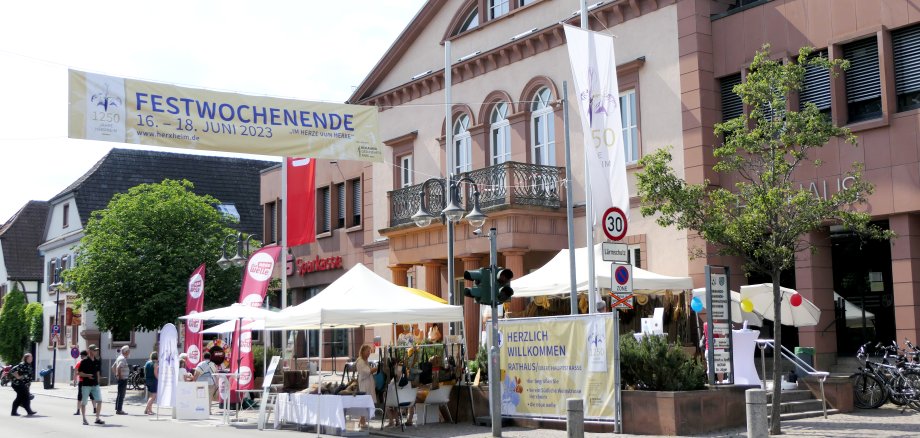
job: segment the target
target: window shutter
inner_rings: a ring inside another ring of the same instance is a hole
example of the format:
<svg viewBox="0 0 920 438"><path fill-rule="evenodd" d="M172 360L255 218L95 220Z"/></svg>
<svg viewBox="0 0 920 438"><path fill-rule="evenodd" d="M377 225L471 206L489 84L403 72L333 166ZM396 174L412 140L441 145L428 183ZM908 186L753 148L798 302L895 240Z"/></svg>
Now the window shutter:
<svg viewBox="0 0 920 438"><path fill-rule="evenodd" d="M880 82L877 45L875 36L866 39L848 44L843 47L844 58L849 60L851 67L845 73L845 81L847 92L847 99L849 103L868 100L880 97Z"/></svg>
<svg viewBox="0 0 920 438"><path fill-rule="evenodd" d="M814 103L820 111L830 109L831 105L830 82L830 72L822 67L814 65L806 65L804 78L803 87L799 94L800 110L805 108L805 103L810 102ZM814 53L814 57L827 57L827 51L823 51Z"/></svg>
<svg viewBox="0 0 920 438"><path fill-rule="evenodd" d="M907 94L920 92L920 24L892 32L892 38L896 93L899 97L899 110L907 110L920 106L917 101L918 96L902 96Z"/></svg>
<svg viewBox="0 0 920 438"><path fill-rule="evenodd" d="M331 219L331 196L329 187L324 187L322 190L323 209L322 230L327 233L330 229Z"/></svg>
<svg viewBox="0 0 920 438"><path fill-rule="evenodd" d="M734 86L741 83L741 74L737 73L720 79L721 98L722 108L722 121L724 122L742 115L743 111L743 107L741 98L731 90Z"/></svg>
<svg viewBox="0 0 920 438"><path fill-rule="evenodd" d="M346 206L346 202L345 183L340 183L336 185L337 199L337 218L338 222L337 227L344 227L344 223Z"/></svg>
<svg viewBox="0 0 920 438"><path fill-rule="evenodd" d="M353 192L352 194L353 206L352 204L353 211L353 215L357 217L360 216L361 212L362 197L361 196L361 183L360 179L355 179L352 185Z"/></svg>

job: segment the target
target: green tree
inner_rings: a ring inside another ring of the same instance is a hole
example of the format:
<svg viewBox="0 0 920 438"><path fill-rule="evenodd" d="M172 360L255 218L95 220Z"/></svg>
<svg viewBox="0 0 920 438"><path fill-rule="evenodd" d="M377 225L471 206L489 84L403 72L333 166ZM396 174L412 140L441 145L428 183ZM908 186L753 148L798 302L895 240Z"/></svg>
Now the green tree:
<svg viewBox="0 0 920 438"><path fill-rule="evenodd" d="M768 45L755 55L744 82L733 87L749 111L731 120L716 125L715 133L723 139L713 152L717 162L712 169L722 174L723 187L713 187L708 180L700 184L688 184L672 171L670 150L662 149L641 159L643 170L638 177L639 194L642 199L642 215L657 215L657 224L695 231L720 254L739 257L746 272L766 274L772 278L776 327L780 327L780 272L793 267L796 252L816 250L806 239L808 233L830 224L841 224L867 238L889 238L891 234L872 225L869 214L859 210L874 187L863 178L861 163L854 163L847 175L853 177L853 183L826 199L813 193L795 181L796 171L807 165L820 166L821 162L813 152L835 138L856 145L855 136L845 128L836 127L814 104L808 102L801 111L787 111L786 97L802 88L806 64L828 68L831 74L848 67L848 62L810 56L811 48L803 48L796 60L786 63L770 60ZM780 354L774 354L773 381L781 381ZM773 412L779 412L780 385L776 384L773 393ZM771 421L771 434L781 434L778 414ZM781 330L774 330L775 344L781 346ZM692 248L692 256L703 254L700 248Z"/></svg>
<svg viewBox="0 0 920 438"><path fill-rule="evenodd" d="M12 291L4 297L2 309L0 309L0 358L7 364L18 364L28 347L28 325L25 319L25 310L27 302L26 295L14 284Z"/></svg>
<svg viewBox="0 0 920 438"><path fill-rule="evenodd" d="M39 343L43 341L43 309L41 303L28 303L24 309L24 322L25 320L28 328L28 340L32 342Z"/></svg>
<svg viewBox="0 0 920 438"><path fill-rule="evenodd" d="M110 331L155 330L184 314L188 279L194 269L202 262L206 263L205 308L223 307L237 300L242 270L236 267L222 271L216 264L225 237L237 232L230 227L232 218L219 212L215 207L220 201L210 196L200 196L193 192L193 183L186 181L165 180L158 184L142 184L112 198L106 209L93 212L78 250L75 266L64 273L66 282L84 301L88 309L96 311L97 323L101 329Z"/></svg>

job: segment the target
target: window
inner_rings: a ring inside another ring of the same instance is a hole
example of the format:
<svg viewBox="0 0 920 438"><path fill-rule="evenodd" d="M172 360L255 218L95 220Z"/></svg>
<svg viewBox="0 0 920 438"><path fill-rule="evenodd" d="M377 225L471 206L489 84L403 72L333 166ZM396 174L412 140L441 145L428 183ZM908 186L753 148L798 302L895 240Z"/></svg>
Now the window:
<svg viewBox="0 0 920 438"><path fill-rule="evenodd" d="M334 187L336 188L337 200L336 210L337 214L336 228L342 228L345 226L346 208L346 192L345 183L339 183Z"/></svg>
<svg viewBox="0 0 920 438"><path fill-rule="evenodd" d="M411 154L400 157L399 162L400 163L399 168L400 175L399 184L400 188L411 186L413 182L412 166L413 158Z"/></svg>
<svg viewBox="0 0 920 438"><path fill-rule="evenodd" d="M494 19L506 14L509 12L510 0L489 0L488 6L489 12L489 19Z"/></svg>
<svg viewBox="0 0 920 438"><path fill-rule="evenodd" d="M216 206L216 207L219 212L223 215L231 217L237 222L240 220L240 215L237 209L234 204L220 204Z"/></svg>
<svg viewBox="0 0 920 438"><path fill-rule="evenodd" d="M351 222L348 226L357 226L361 224L362 199L362 187L360 178L351 180L350 184L351 186L352 201Z"/></svg>
<svg viewBox="0 0 920 438"><path fill-rule="evenodd" d="M809 102L814 103L822 113L830 114L831 108L830 73L828 70L816 65L806 65L802 89L799 93L799 106L800 110L805 109L805 104ZM812 57L827 57L827 51L821 51L813 53Z"/></svg>
<svg viewBox="0 0 920 438"><path fill-rule="evenodd" d="M318 203L320 203L319 208L320 215L319 216L319 232L329 232L331 228L331 197L330 188L327 186L319 189Z"/></svg>
<svg viewBox="0 0 920 438"><path fill-rule="evenodd" d="M56 279L59 274L57 271L58 262L57 258L52 258L48 264L48 270L47 283L50 285L54 285L58 283Z"/></svg>
<svg viewBox="0 0 920 438"><path fill-rule="evenodd" d="M555 165L554 139L555 139L553 119L553 110L550 104L551 94L549 88L542 88L535 94L531 105L532 149L532 160L534 164L551 166Z"/></svg>
<svg viewBox="0 0 920 438"><path fill-rule="evenodd" d="M111 332L111 340L112 344L127 344L132 342L132 333L130 329L115 328Z"/></svg>
<svg viewBox="0 0 920 438"><path fill-rule="evenodd" d="M895 76L895 86L897 97L897 111L905 111L920 108L920 24L892 32L892 40Z"/></svg>
<svg viewBox="0 0 920 438"><path fill-rule="evenodd" d="M510 125L507 119L508 111L508 104L504 102L500 102L493 108L490 119L491 125L490 135L491 147L491 164L494 165L503 163L510 160L511 154Z"/></svg>
<svg viewBox="0 0 920 438"><path fill-rule="evenodd" d="M271 202L264 205L264 212L265 216L264 218L265 228L264 232L265 238L265 243L275 243L280 241L278 222L278 202Z"/></svg>
<svg viewBox="0 0 920 438"><path fill-rule="evenodd" d="M627 248L629 258L629 262L636 268L642 268L641 259L641 249L640 245L629 245Z"/></svg>
<svg viewBox="0 0 920 438"><path fill-rule="evenodd" d="M458 174L472 170L472 165L471 156L472 152L471 137L469 132L470 118L464 114L459 117L454 125L454 169L451 170L456 174Z"/></svg>
<svg viewBox="0 0 920 438"><path fill-rule="evenodd" d="M743 107L741 97L732 91L734 86L741 83L741 74L739 73L733 75L727 76L720 79L721 104L722 112L722 123L742 115L743 111Z"/></svg>
<svg viewBox="0 0 920 438"><path fill-rule="evenodd" d="M479 24L479 13L478 8L474 7L461 24L458 29L454 34L455 35L462 33L477 27Z"/></svg>
<svg viewBox="0 0 920 438"><path fill-rule="evenodd" d="M850 61L850 68L844 73L847 99L848 123L856 122L881 117L882 113L878 50L875 36L844 45L843 50L844 58Z"/></svg>
<svg viewBox="0 0 920 438"><path fill-rule="evenodd" d="M534 2L536 0L519 0L519 7L521 7L525 6Z"/></svg>
<svg viewBox="0 0 920 438"><path fill-rule="evenodd" d="M65 228L69 227L69 203L64 203L63 208L62 227Z"/></svg>
<svg viewBox="0 0 920 438"><path fill-rule="evenodd" d="M639 160L639 146L636 101L636 91L632 89L619 94L619 102L621 114L622 130L622 136L626 163L633 163Z"/></svg>

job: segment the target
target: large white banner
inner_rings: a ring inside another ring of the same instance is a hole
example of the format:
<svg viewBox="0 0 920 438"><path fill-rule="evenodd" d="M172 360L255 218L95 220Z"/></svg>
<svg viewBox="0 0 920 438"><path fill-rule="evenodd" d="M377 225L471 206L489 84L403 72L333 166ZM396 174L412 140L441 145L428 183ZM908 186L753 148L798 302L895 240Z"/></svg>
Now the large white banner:
<svg viewBox="0 0 920 438"><path fill-rule="evenodd" d="M625 154L622 136L622 125L613 38L605 35L566 25L564 28L578 102L579 112L582 122L585 156L588 172L586 183L591 185L594 225L609 207L618 207L629 217L629 197L626 174Z"/></svg>
<svg viewBox="0 0 920 438"><path fill-rule="evenodd" d="M178 333L176 327L170 323L163 326L160 332L158 358L158 365L159 369L157 393L157 405L160 407L170 407L175 406L176 387L178 380Z"/></svg>

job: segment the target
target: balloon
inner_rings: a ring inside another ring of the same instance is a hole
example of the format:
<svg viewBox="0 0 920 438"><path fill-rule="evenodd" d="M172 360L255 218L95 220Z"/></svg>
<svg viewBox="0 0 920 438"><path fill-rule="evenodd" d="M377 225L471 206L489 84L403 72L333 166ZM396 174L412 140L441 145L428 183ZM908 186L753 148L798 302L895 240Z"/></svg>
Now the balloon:
<svg viewBox="0 0 920 438"><path fill-rule="evenodd" d="M702 311L704 306L702 302L698 297L694 297L691 301L691 307L693 311L698 312Z"/></svg>
<svg viewBox="0 0 920 438"><path fill-rule="evenodd" d="M749 313L753 311L754 307L752 302L748 299L743 299L740 304L743 311Z"/></svg>
<svg viewBox="0 0 920 438"><path fill-rule="evenodd" d="M792 294L790 298L790 303L793 307L797 307L801 305L803 300L803 299L800 294L796 293L797 294Z"/></svg>

